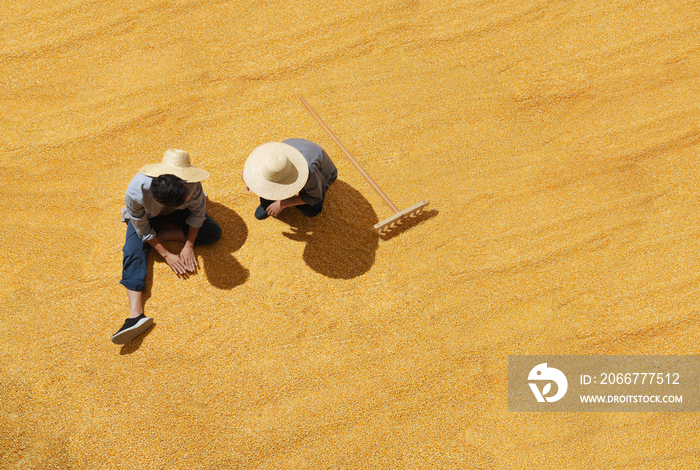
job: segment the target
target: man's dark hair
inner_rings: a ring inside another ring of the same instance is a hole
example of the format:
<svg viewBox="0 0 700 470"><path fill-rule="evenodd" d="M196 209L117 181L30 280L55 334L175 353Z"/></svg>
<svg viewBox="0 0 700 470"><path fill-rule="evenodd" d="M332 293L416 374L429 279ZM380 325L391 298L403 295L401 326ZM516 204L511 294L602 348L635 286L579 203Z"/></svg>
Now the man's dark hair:
<svg viewBox="0 0 700 470"><path fill-rule="evenodd" d="M165 206L176 207L183 205L185 202L187 197L186 182L177 176L170 174L165 174L154 178L151 184L151 191L153 196L156 201Z"/></svg>

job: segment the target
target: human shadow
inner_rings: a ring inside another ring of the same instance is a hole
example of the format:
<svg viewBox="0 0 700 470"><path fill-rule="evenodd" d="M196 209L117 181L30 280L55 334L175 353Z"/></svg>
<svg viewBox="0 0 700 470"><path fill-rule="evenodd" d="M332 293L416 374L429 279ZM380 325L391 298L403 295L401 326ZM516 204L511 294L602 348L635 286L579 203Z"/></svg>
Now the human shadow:
<svg viewBox="0 0 700 470"><path fill-rule="evenodd" d="M299 211L293 208L282 211L278 218L290 226L291 232L282 233L289 239L306 243L303 255L303 259L310 268L325 276L336 279L350 279L364 274L373 266L379 241L379 237L372 227L379 221L375 212L361 193L345 182L336 180L327 193L322 213L312 218L306 217Z"/></svg>
<svg viewBox="0 0 700 470"><path fill-rule="evenodd" d="M150 299L152 292L153 278L153 274L156 255L162 261L163 261L162 257L161 257L154 252L156 250L150 249L148 254L147 263L147 273L146 277L145 282L146 287L143 293L143 301L144 305Z"/></svg>
<svg viewBox="0 0 700 470"><path fill-rule="evenodd" d="M219 203L207 200L207 212L219 225L222 229L222 236L219 241L211 245L201 246L199 250L203 260L204 268L207 278L211 285L220 289L231 289L243 284L249 278L250 272L240 264L233 254L243 246L248 235L248 229L244 220L233 210Z"/></svg>
<svg viewBox="0 0 700 470"><path fill-rule="evenodd" d="M221 204L208 200L207 205L207 214L215 220L222 229L222 238L212 245L204 245L196 247L196 252L202 256L205 271L208 281L214 286L221 289L231 289L244 283L249 278L249 271L242 266L232 254L242 247L248 235L248 230L244 221L237 213ZM151 297L155 262L164 262L163 258L153 249L150 249L147 260L147 273L145 281L146 287L143 293L143 300L144 306ZM138 350L145 339L153 330L154 326L128 343L121 347L120 355L130 354ZM168 241L163 243L172 252L179 252L182 246L179 242ZM163 228L172 228L176 226L165 224ZM188 277L197 273L192 274L179 277Z"/></svg>
<svg viewBox="0 0 700 470"><path fill-rule="evenodd" d="M145 338L151 334L151 333L158 324L154 322L152 326L146 331L135 338L131 341L123 345L120 351L120 355L126 355L131 354L137 351L141 346Z"/></svg>
<svg viewBox="0 0 700 470"><path fill-rule="evenodd" d="M244 221L236 212L221 204L208 199L207 204L207 214L222 228L222 236L218 241L210 245L197 245L194 252L201 257L204 265L197 270L203 270L210 284L220 289L231 289L244 283L249 277L249 270L243 267L234 256L233 253L242 247L248 235L248 228ZM150 249L147 264L146 289L144 293L144 303L150 298L154 267L155 261L164 262L164 260L154 249ZM179 253L183 245L181 242L167 241L162 244L172 252ZM184 279L199 273L195 273L178 276ZM165 224L162 228L173 228L176 226Z"/></svg>

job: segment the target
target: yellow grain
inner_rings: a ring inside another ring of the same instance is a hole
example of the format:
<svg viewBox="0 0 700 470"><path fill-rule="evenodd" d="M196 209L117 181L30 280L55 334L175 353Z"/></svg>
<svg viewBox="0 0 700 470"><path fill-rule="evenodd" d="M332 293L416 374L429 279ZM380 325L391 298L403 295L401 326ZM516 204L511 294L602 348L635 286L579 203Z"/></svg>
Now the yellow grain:
<svg viewBox="0 0 700 470"><path fill-rule="evenodd" d="M698 36L692 2L498 2L380 1L283 2L123 1L115 3L63 0L56 2L13 2L0 19L1 130L0 135L0 206L3 218L0 268L0 469L469 468L690 468L699 443L692 415L520 415L507 413L507 354L697 354L697 180ZM204 186L225 236L216 246L196 248L201 270L189 279L177 279L159 256L151 257L151 285L145 308L157 323L147 335L121 348L108 341L128 313L124 289L119 285L124 225L117 219L126 186L137 170L172 147L188 149L196 164L212 172ZM325 147L340 172L319 217L258 221L252 216L258 199L245 191L239 176L247 154L263 142L305 137ZM400 209L430 198L428 209L378 236L371 227L393 213L298 103L301 93Z"/></svg>

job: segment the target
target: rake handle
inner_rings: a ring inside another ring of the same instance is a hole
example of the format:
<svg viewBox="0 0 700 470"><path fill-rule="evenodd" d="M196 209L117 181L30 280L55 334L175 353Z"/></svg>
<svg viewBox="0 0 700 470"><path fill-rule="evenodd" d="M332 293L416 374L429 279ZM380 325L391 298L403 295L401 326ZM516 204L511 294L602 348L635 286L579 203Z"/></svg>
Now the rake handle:
<svg viewBox="0 0 700 470"><path fill-rule="evenodd" d="M392 209L396 214L400 211L371 177L362 167L343 145L339 140L302 96L300 94L298 97L309 113L313 116L323 129L336 144L341 149L362 175L370 184L374 189Z"/></svg>

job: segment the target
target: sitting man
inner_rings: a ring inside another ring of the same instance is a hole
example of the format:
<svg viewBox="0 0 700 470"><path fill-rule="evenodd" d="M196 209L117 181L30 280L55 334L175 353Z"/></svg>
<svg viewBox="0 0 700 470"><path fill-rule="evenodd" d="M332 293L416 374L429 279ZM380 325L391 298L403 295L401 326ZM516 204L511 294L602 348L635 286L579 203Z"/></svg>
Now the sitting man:
<svg viewBox="0 0 700 470"><path fill-rule="evenodd" d="M209 176L208 172L191 166L188 152L172 149L165 151L162 163L145 165L129 184L125 197L126 207L122 209L122 219L128 223L123 251L123 270L121 284L126 287L129 302L130 314L121 329L112 336L112 341L117 344L125 344L150 328L154 319L145 316L143 309L143 294L147 272L147 258L150 246L154 248L177 275L185 275L196 270L197 260L192 246L196 244L212 244L221 238L221 227L205 213L206 198L201 182ZM162 245L163 240L184 242L184 246L178 255L169 251ZM157 232L165 223L173 224L176 228Z"/></svg>
<svg viewBox="0 0 700 470"><path fill-rule="evenodd" d="M306 216L313 217L321 212L327 189L337 180L337 169L325 151L315 143L302 139L295 138L279 142L266 143L255 149L246 160L242 176L247 188L260 197L260 205L255 212L255 218L262 220L270 216L276 217L284 208L295 206Z"/></svg>

